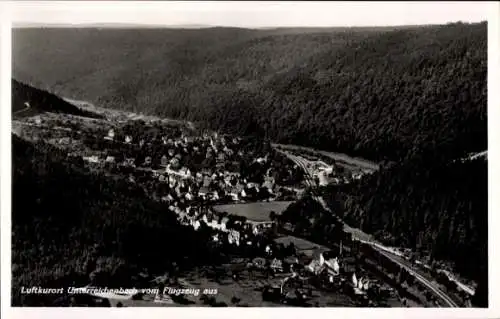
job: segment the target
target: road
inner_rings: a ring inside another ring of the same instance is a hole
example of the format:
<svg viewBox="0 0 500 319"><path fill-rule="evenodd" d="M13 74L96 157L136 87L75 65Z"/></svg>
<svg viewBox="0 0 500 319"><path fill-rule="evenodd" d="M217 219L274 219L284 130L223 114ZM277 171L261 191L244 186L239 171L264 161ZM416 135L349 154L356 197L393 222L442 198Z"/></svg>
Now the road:
<svg viewBox="0 0 500 319"><path fill-rule="evenodd" d="M358 229L352 228L344 223L339 217L339 221L344 224L344 230L352 234L354 240L361 241L370 245L377 251L399 265L401 267L408 271L417 280L429 289L443 301L448 307L459 307L453 299L451 298L434 283L427 279L412 267L411 263L401 257L388 252L389 249L376 242L371 235L365 233ZM307 168L307 163L303 158L294 155L288 152L276 149L278 151L285 155L305 171L305 176L306 184L312 188L316 185L312 177L311 171ZM323 198L313 193L313 199L317 200L324 208L326 210L331 212Z"/></svg>

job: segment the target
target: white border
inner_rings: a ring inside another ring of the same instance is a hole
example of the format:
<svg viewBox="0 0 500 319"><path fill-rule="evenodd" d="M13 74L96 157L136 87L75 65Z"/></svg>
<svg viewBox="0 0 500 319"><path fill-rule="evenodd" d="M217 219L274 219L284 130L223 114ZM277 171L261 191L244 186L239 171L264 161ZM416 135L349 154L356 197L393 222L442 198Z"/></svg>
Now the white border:
<svg viewBox="0 0 500 319"><path fill-rule="evenodd" d="M1 273L1 293L0 297L1 307L1 316L6 319L4 305L10 305L10 285L11 253L11 220L10 216L11 208L11 125L11 81L10 77L11 71L11 37L9 13L10 9L5 3L0 3L0 103L0 154L1 158L0 163L1 167L0 174L0 216L1 224L0 233L1 237L0 241L1 247L1 265L0 269Z"/></svg>
<svg viewBox="0 0 500 319"><path fill-rule="evenodd" d="M499 126L500 98L500 76L499 72L500 60L499 41L500 37L499 26L500 5L496 2L489 2L490 9L488 20L488 129L489 142L488 146L489 172L489 273L490 309L415 309L331 308L256 308L249 310L243 308L140 308L106 309L84 308L14 308L10 307L10 217L11 196L10 191L11 182L10 109L10 91L11 57L10 42L11 38L9 13L12 3L0 2L1 43L0 86L1 109L0 124L1 169L0 173L1 211L1 290L2 318L87 318L94 315L100 317L105 315L109 318L135 318L146 313L149 318L158 317L215 318L272 318L278 316L294 317L323 316L358 319L362 316L385 318L393 317L418 318L491 318L500 317L499 299L500 293L497 287L500 282L499 270L498 238L494 232L498 229L500 205L498 195L500 190L494 183L500 179L500 168L498 142L500 138Z"/></svg>

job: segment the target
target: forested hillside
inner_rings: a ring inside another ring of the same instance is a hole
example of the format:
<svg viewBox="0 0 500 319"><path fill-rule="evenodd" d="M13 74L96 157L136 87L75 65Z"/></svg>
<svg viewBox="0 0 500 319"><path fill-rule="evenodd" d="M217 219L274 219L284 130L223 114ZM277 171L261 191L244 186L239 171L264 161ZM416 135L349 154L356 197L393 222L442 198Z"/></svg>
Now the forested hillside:
<svg viewBox="0 0 500 319"><path fill-rule="evenodd" d="M488 217L487 202L487 161L480 159L463 163L434 163L420 158L379 172L355 184L342 188L331 186L325 189L325 195L330 203L342 203L344 209L340 212L348 224L373 234L389 246L405 247L414 249L435 260L452 260L458 271L471 278L477 279L487 259ZM471 260L478 261L471 264Z"/></svg>
<svg viewBox="0 0 500 319"><path fill-rule="evenodd" d="M206 232L195 232L192 228L180 225L173 214L165 206L149 199L143 190L120 180L114 180L101 174L91 173L83 167L81 160L67 158L64 152L45 144L33 145L13 136L12 237L12 301L14 306L51 306L57 297L49 295L20 294L20 288L38 286L55 288L86 285L90 282L95 285L114 287L132 286L137 283L137 274L142 271L152 274L170 269L171 263L176 262L185 269L207 258L214 262L214 256L207 257L209 252L206 245L209 241ZM190 238L186 242L179 238Z"/></svg>
<svg viewBox="0 0 500 319"><path fill-rule="evenodd" d="M329 186L322 190L329 205L349 224L371 234L388 246L409 248L416 252L419 259L439 268L447 268L479 284L474 302L477 306L487 306L488 268L488 165L486 159L479 159L463 162L438 161L435 157L417 156L411 160L385 169L354 184L341 187Z"/></svg>
<svg viewBox="0 0 500 319"><path fill-rule="evenodd" d="M363 156L373 160L405 158L420 149L436 150L448 157L457 157L468 151L478 151L486 148L486 80L487 58L486 24L458 24L438 26L414 27L395 29L294 29L252 30L229 28L214 28L195 30L149 29L128 30L106 29L18 29L13 32L13 71L16 78L66 96L89 101L97 105L138 111L203 122L211 127L241 134L258 134L282 142L306 145Z"/></svg>
<svg viewBox="0 0 500 319"><path fill-rule="evenodd" d="M97 115L85 110L82 110L71 104L59 97L46 91L35 88L12 79L11 83L12 87L12 113L15 117L22 116L31 116L38 113L46 111L92 117L100 117Z"/></svg>

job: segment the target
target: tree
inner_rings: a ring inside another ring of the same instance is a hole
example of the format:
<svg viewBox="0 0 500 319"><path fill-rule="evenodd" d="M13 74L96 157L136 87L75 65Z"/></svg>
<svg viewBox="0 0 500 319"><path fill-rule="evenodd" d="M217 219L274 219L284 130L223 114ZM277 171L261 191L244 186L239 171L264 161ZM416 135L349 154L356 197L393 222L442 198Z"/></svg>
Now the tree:
<svg viewBox="0 0 500 319"><path fill-rule="evenodd" d="M276 215L275 211L271 211L269 214L269 218L271 221L275 221L276 219Z"/></svg>

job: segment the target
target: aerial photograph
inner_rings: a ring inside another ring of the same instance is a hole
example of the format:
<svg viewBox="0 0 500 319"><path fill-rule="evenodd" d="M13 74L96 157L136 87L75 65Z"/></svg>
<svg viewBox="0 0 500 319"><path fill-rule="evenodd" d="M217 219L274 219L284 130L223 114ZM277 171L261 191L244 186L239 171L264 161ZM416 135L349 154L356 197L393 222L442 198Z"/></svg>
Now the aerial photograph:
<svg viewBox="0 0 500 319"><path fill-rule="evenodd" d="M76 4L45 1L41 4L17 2L12 14L11 137L12 144L11 307L275 307L488 308L488 162L487 115L488 23L483 3L354 3L316 2L181 3L155 1L146 5L129 1L108 8L78 0Z"/></svg>

